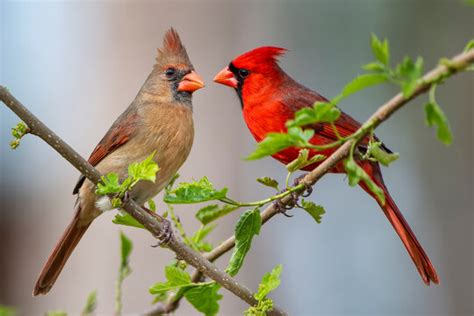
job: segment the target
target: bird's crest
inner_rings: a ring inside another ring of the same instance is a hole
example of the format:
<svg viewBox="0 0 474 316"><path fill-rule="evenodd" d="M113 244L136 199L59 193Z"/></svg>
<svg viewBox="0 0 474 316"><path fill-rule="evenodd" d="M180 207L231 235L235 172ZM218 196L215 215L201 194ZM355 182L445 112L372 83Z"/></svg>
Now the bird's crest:
<svg viewBox="0 0 474 316"><path fill-rule="evenodd" d="M178 33L174 28L170 28L166 33L164 37L162 47L158 49L157 60L158 63L162 62L164 58L165 59L172 57L183 59L181 62L185 61L189 62L189 58L186 51L185 47L182 43Z"/></svg>
<svg viewBox="0 0 474 316"><path fill-rule="evenodd" d="M256 65L254 66L260 65L277 64L280 56L284 55L287 49L278 47L269 46L265 46L254 49L239 56L233 61L236 67L240 67L241 64L243 68L248 65Z"/></svg>

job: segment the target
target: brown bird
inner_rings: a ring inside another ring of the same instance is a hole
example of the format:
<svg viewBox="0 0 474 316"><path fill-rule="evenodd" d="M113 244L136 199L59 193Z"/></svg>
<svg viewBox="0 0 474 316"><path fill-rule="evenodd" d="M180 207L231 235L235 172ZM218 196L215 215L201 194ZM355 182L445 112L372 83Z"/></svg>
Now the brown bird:
<svg viewBox="0 0 474 316"><path fill-rule="evenodd" d="M103 174L114 172L122 179L126 178L128 167L131 163L141 161L155 151L154 161L161 167L157 174L155 183L144 181L138 183L129 194L140 206L157 194L164 188L187 158L192 146L194 135L192 112L192 93L205 85L195 70L177 33L172 27L165 35L162 48L158 50L156 63L135 99L113 124L92 153L88 161ZM74 249L94 219L100 215L104 209L111 208L101 202L95 194L95 185L82 175L72 192L78 195L75 205L75 213L72 221L66 229L43 268L33 291L33 295L44 294L49 292Z"/></svg>

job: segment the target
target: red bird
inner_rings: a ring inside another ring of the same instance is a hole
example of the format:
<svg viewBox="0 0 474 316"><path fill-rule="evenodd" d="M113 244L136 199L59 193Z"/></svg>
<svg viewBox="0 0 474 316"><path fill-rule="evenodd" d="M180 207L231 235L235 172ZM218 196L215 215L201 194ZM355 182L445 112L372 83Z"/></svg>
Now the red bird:
<svg viewBox="0 0 474 316"><path fill-rule="evenodd" d="M287 131L285 123L289 120L294 118L295 112L306 107L312 107L316 101L327 102L326 98L298 83L280 68L277 58L285 53L286 49L275 47L260 47L237 57L215 77L214 81L231 87L235 89L240 99L246 124L257 142L262 141L268 133L275 132L283 133ZM378 202L390 222L402 241L426 285L439 282L437 274L427 255L423 249L389 193L384 183L381 171L378 163L367 160L358 160L358 164L362 167L375 183L383 189L387 203L382 204L361 180L360 186ZM305 127L315 129L315 136L309 141L315 145L323 145L333 142L338 139L332 127L328 124L320 123ZM341 116L335 123L339 136L348 136L357 131L361 124L342 111ZM297 158L299 152L298 148L289 148L272 155L282 163L287 164ZM338 147L333 148L318 152L314 150L310 150L310 155L321 154L329 157ZM359 149L362 153L367 150L368 139L364 139L359 145ZM339 173L345 173L344 166L340 163L330 172ZM302 169L308 171L313 170L320 162ZM390 152L387 148L383 146L384 151Z"/></svg>

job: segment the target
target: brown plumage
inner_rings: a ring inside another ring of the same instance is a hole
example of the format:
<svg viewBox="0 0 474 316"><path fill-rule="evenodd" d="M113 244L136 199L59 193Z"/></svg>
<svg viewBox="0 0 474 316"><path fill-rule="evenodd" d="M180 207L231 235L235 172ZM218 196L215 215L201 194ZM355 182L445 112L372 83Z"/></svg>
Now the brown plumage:
<svg viewBox="0 0 474 316"><path fill-rule="evenodd" d="M162 47L158 51L156 63L135 99L113 124L91 154L89 162L103 174L114 172L123 180L127 175L128 166L132 163L142 160L156 150L154 159L160 167L155 183L144 181L137 184L130 193L132 198L139 204L143 204L163 189L187 158L193 142L194 134L191 97L192 93L204 86L200 77L196 74L178 34L173 28L165 34ZM83 235L95 218L101 214L103 210L99 209L93 183L81 176L73 192L78 195L73 219L60 239L41 272L32 295L47 294L58 277L67 260Z"/></svg>

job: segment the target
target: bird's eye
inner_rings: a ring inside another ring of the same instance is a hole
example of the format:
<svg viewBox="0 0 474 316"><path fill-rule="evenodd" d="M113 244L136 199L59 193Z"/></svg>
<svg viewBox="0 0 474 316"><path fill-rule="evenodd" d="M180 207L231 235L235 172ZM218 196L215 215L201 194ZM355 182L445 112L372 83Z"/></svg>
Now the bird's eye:
<svg viewBox="0 0 474 316"><path fill-rule="evenodd" d="M174 76L176 72L175 68L169 67L171 68L167 68L165 71L165 73L166 77L170 78Z"/></svg>
<svg viewBox="0 0 474 316"><path fill-rule="evenodd" d="M246 69L240 69L239 72L239 76L243 78L247 77L249 75L249 71Z"/></svg>

